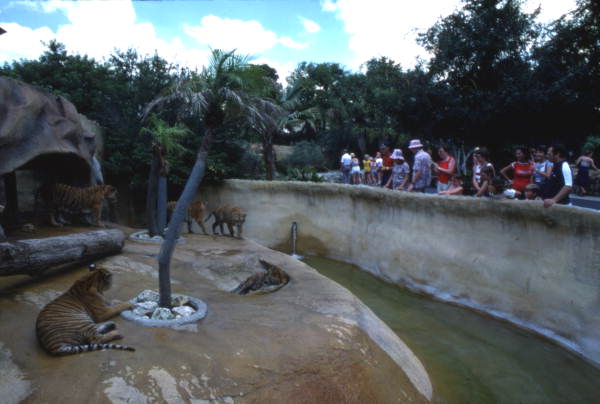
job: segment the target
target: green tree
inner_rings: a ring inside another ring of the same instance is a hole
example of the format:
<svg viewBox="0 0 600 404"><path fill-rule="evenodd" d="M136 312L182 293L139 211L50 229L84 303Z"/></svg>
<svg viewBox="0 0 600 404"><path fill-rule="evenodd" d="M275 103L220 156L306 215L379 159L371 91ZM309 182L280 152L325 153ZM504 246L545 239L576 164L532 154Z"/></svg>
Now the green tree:
<svg viewBox="0 0 600 404"><path fill-rule="evenodd" d="M472 0L464 2L463 8L440 20L420 37L420 43L434 55L428 64L429 72L433 79L446 85L450 89L448 96L452 101L442 119L450 119L452 126L460 128L464 139L468 141L480 141L485 140L489 143L509 142L517 138L521 139L533 131L526 124L528 120L519 119L529 108L528 97L532 74L530 53L541 29L534 21L538 11L529 14L522 12L522 0Z"/></svg>
<svg viewBox="0 0 600 404"><path fill-rule="evenodd" d="M167 183L167 177L169 169L168 161L172 158L176 157L184 152L185 150L180 143L183 138L190 134L190 130L182 124L178 124L174 126L170 126L164 121L157 118L154 114L149 117L149 126L142 128L141 134L151 137L152 157L153 155L150 171L147 190L147 203L146 208L148 232L151 237L157 234L163 236L166 223Z"/></svg>
<svg viewBox="0 0 600 404"><path fill-rule="evenodd" d="M549 38L534 51L536 63L535 78L537 84L536 99L538 106L536 117L540 132L554 139L559 139L578 147L587 137L600 134L600 104L598 96L600 92L600 3L592 0L578 0L576 9L571 13L562 17L549 28Z"/></svg>

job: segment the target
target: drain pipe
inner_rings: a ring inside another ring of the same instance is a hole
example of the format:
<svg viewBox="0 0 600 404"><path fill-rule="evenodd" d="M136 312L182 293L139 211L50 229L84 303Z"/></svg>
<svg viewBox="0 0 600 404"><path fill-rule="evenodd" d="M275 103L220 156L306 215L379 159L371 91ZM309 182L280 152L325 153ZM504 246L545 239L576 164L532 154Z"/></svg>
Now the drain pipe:
<svg viewBox="0 0 600 404"><path fill-rule="evenodd" d="M291 228L291 233L292 253L292 257L299 259L303 257L298 255L296 253L297 240L298 232L298 226L297 222L293 221Z"/></svg>

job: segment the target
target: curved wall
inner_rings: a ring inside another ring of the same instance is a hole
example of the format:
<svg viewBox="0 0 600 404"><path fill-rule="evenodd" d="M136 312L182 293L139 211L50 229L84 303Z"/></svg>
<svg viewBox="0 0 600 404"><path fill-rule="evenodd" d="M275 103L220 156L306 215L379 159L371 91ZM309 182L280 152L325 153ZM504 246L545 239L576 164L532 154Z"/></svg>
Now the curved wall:
<svg viewBox="0 0 600 404"><path fill-rule="evenodd" d="M291 223L295 221L299 224L298 253L308 255L319 255L353 263L385 280L465 306L471 307L537 332L600 365L600 213L560 206L544 209L540 202L494 201L480 199L403 193L379 189L330 184L230 180L220 187L212 187L202 193L211 208L222 202L239 206L248 212L244 235L270 247L289 251Z"/></svg>

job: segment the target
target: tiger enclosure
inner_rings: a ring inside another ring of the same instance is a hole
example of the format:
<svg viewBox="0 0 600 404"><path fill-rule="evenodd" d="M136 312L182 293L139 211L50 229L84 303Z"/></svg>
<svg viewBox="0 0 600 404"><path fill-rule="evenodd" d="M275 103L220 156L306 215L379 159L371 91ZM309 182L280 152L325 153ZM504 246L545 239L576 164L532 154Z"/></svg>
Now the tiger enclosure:
<svg viewBox="0 0 600 404"><path fill-rule="evenodd" d="M600 3L595 0L302 1L144 2L71 1L0 2L0 403L5 403L388 404L600 403L600 130Z"/></svg>

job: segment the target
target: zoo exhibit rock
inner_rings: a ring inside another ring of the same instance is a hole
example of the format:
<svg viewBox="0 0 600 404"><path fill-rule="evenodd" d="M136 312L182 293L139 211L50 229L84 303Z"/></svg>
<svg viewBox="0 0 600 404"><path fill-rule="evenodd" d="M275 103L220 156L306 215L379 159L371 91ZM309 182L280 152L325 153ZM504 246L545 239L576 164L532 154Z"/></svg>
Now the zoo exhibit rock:
<svg viewBox="0 0 600 404"><path fill-rule="evenodd" d="M175 294L201 298L211 310L201 321L176 328L145 327L117 316L113 319L124 339L118 342L136 348L135 352L104 350L59 358L49 356L38 345L33 327L41 307L87 272L87 266L34 281L15 283L14 277L0 277L0 304L3 308L0 347L10 353L14 372L22 382L17 395L14 387L0 381L0 401L9 404L23 402L71 403L169 402L168 403L199 402L199 403L392 403L393 402L429 403L432 396L430 380L419 361L387 326L345 289L320 275L310 267L282 253L272 251L248 240L190 234L185 244L178 245L171 264L172 289ZM127 241L121 254L95 262L114 271L113 287L104 293L108 301L131 299L142 292L157 290L156 258L160 245ZM285 270L290 277L289 283L277 291L263 295L239 296L229 292L253 274L264 272L260 259ZM143 292L148 301L138 302L137 308L147 310L153 306L156 292ZM174 298L174 310L189 307L184 298Z"/></svg>
<svg viewBox="0 0 600 404"><path fill-rule="evenodd" d="M82 120L74 105L63 97L52 94L39 88L8 77L0 77L0 138L0 176L13 171L39 156L54 153L59 153L77 157L89 167L94 152L97 147L95 133L86 129L82 124Z"/></svg>

